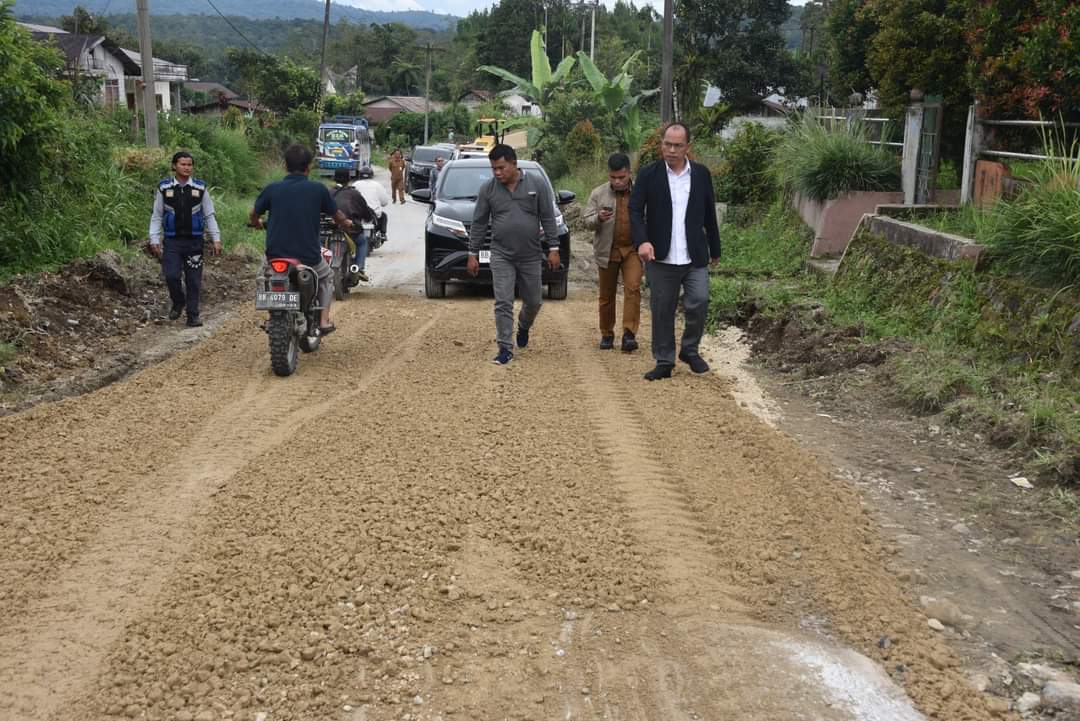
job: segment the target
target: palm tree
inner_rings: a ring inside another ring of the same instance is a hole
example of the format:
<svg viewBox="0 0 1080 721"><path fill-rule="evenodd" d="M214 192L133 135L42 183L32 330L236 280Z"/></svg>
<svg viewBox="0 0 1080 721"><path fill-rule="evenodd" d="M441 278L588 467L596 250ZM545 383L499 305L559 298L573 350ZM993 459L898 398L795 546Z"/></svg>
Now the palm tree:
<svg viewBox="0 0 1080 721"><path fill-rule="evenodd" d="M422 71L420 67L416 64L399 58L394 60L390 68L391 74L391 82L396 87L402 87L404 95L409 95L412 88L419 88L419 81Z"/></svg>

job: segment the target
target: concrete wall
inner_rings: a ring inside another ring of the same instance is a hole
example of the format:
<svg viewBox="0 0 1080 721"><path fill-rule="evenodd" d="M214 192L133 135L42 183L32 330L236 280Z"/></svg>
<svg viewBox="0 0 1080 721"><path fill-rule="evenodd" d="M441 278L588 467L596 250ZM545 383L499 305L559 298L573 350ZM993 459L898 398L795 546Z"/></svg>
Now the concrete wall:
<svg viewBox="0 0 1080 721"><path fill-rule="evenodd" d="M874 213L878 204L895 204L903 202L903 192L852 192L826 202L821 203L796 195L792 202L802 218L814 231L815 237L811 253L812 257L842 256L853 233L865 214Z"/></svg>
<svg viewBox="0 0 1080 721"><path fill-rule="evenodd" d="M859 229L868 231L874 235L894 244L916 248L933 257L949 260L969 260L977 264L987 247L967 238L935 230L919 225L894 218L880 215L867 215L861 222Z"/></svg>

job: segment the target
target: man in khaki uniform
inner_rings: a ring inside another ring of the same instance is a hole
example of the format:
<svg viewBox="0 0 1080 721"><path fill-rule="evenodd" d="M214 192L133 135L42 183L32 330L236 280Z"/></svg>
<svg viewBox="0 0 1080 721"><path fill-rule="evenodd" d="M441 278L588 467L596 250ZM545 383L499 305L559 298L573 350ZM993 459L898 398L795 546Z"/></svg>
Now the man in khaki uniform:
<svg viewBox="0 0 1080 721"><path fill-rule="evenodd" d="M396 202L405 203L404 180L404 176L406 165L400 149L396 147L389 160L388 166L391 176L391 192L392 202Z"/></svg>
<svg viewBox="0 0 1080 721"><path fill-rule="evenodd" d="M638 348L636 337L639 328L640 312L640 288L644 269L633 245L629 209L629 201L631 189L630 160L624 153L615 153L608 158L609 182L593 189L583 213L585 227L595 231L593 245L599 272L599 322L601 335L600 348L605 350L614 348L614 329L616 317L616 295L618 279L621 272L624 293L621 350L631 352Z"/></svg>

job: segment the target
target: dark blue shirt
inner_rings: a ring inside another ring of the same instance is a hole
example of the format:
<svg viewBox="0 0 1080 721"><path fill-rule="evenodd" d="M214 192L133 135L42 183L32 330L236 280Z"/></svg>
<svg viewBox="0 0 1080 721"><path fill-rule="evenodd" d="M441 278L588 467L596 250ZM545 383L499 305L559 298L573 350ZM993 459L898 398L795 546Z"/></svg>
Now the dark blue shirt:
<svg viewBox="0 0 1080 721"><path fill-rule="evenodd" d="M325 184L312 181L302 174L289 174L282 180L266 186L259 195L254 205L257 215L270 211L266 243L266 257L293 257L308 265L317 265L321 259L320 216L324 213L332 217L338 209Z"/></svg>

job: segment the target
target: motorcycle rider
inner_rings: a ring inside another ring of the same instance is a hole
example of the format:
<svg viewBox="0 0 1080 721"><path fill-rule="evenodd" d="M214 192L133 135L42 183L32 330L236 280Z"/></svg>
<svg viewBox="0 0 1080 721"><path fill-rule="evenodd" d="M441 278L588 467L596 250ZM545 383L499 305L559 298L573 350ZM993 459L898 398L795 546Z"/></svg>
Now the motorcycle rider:
<svg viewBox="0 0 1080 721"><path fill-rule="evenodd" d="M266 186L259 195L250 213L250 224L258 228L266 227L261 219L263 213L270 212L266 244L266 257L295 258L315 271L319 280L318 300L321 307L320 332L325 336L337 328L331 321L329 311L333 293L332 268L323 257L320 230L321 213L332 216L340 229L348 231L354 224L339 210L325 185L308 179L313 153L303 144L295 143L285 151L285 167L287 174L284 179Z"/></svg>
<svg viewBox="0 0 1080 721"><path fill-rule="evenodd" d="M382 184L372 178L354 180L353 185L362 195L375 216L375 229L382 242L385 242L387 237L388 215L384 208L392 202L390 196Z"/></svg>
<svg viewBox="0 0 1080 721"><path fill-rule="evenodd" d="M377 219L374 213L359 190L349 185L350 171L346 168L340 168L335 171L334 177L336 188L331 194L339 210L354 223L355 232L348 234L355 256L355 264L360 267L356 277L367 283L369 279L365 271L366 258L368 253L368 239L361 226L362 221L373 222Z"/></svg>

